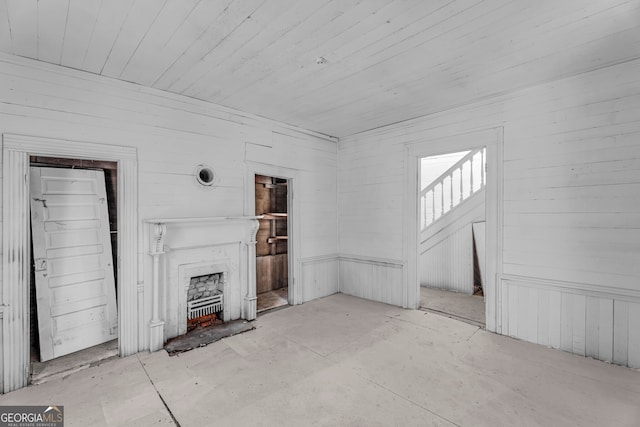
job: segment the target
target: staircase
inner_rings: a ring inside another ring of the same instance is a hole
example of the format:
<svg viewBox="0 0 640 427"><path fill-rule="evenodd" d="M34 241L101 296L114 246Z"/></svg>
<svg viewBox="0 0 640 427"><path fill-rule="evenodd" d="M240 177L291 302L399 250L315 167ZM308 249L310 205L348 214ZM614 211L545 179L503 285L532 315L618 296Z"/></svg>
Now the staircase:
<svg viewBox="0 0 640 427"><path fill-rule="evenodd" d="M420 245L419 249L420 281L421 286L446 290L468 294L473 294L476 281L474 277L474 235L478 227L484 225L485 208L486 160L485 148L472 150L422 190L420 197L421 219ZM478 266L483 269L484 263Z"/></svg>
<svg viewBox="0 0 640 427"><path fill-rule="evenodd" d="M420 196L421 218L421 231L423 231L477 193L485 187L486 181L486 153L485 148L479 148L471 151L422 190Z"/></svg>

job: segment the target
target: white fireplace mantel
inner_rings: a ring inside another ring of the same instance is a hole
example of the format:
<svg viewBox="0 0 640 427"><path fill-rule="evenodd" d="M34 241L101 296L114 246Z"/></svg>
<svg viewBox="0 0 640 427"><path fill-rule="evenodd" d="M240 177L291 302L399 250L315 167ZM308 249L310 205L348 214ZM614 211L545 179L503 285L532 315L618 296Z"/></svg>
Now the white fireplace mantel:
<svg viewBox="0 0 640 427"><path fill-rule="evenodd" d="M179 297L182 288L177 282L178 271L196 263L223 261L237 267L237 275L232 279L230 302L237 296L238 306L237 314L225 314L226 320L240 318L253 321L256 317L256 262L255 255L256 235L259 225L256 216L240 216L236 217L160 218L144 219L149 228L149 254L153 260L152 285L152 318L149 325L150 331L150 351L156 351L162 348L165 340L176 335L176 331L183 331L178 314L184 311L179 305L183 299ZM160 301L161 294L165 297L162 311ZM238 245L240 250L231 250ZM160 272L169 271L166 276Z"/></svg>

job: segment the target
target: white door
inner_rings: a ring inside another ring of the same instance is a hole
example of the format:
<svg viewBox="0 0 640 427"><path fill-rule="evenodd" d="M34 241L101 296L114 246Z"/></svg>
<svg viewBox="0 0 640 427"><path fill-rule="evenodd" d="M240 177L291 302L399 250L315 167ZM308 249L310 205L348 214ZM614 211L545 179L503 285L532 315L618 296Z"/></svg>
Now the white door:
<svg viewBox="0 0 640 427"><path fill-rule="evenodd" d="M33 252L35 268L37 307L41 360L45 361L117 338L117 312L107 204L104 175L103 171L32 167L30 185Z"/></svg>

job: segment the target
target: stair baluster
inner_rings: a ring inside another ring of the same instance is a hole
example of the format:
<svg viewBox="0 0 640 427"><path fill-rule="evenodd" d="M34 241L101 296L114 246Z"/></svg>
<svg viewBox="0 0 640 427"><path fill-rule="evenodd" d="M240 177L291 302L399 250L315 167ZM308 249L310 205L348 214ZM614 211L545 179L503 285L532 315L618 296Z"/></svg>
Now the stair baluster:
<svg viewBox="0 0 640 427"><path fill-rule="evenodd" d="M486 167L485 162L486 157L484 148L472 150L421 191L422 229L423 230L450 211L453 210L455 197L459 199L458 206L462 203L476 192L484 188L486 184L486 178L485 173ZM445 189L445 181L448 177L450 181L448 190L450 197L449 209L445 212L445 201L444 197ZM453 177L457 171L460 177L459 196L454 193L454 188ZM427 211L427 197L429 197L429 192L431 197L431 212L430 219ZM479 179L474 181L474 169L480 173ZM437 197L439 205L436 205L436 188L439 188L441 194ZM468 166L469 174L466 181L464 172ZM465 186L468 185L468 195L465 197ZM474 191L474 185L478 187ZM476 164L479 160L480 164Z"/></svg>

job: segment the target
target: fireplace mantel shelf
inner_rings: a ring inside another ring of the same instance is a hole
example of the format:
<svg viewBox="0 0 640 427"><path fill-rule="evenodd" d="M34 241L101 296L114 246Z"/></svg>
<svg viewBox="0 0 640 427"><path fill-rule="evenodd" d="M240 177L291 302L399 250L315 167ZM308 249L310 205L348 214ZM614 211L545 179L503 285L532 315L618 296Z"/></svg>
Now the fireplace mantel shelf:
<svg viewBox="0 0 640 427"><path fill-rule="evenodd" d="M252 216L230 216L228 217L197 217L175 218L151 218L142 220L144 223L155 224L182 223L196 223L219 222L234 220L244 221L247 220L256 220L260 217Z"/></svg>

